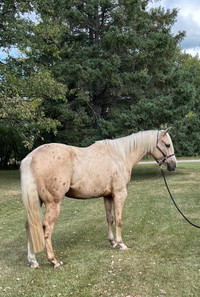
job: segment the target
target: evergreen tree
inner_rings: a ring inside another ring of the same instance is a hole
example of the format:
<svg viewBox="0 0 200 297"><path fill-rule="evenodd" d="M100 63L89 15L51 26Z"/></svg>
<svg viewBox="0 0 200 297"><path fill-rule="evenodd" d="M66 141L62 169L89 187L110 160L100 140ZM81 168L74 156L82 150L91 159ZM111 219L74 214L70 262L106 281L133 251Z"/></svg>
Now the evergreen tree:
<svg viewBox="0 0 200 297"><path fill-rule="evenodd" d="M171 78L177 45L183 36L182 32L174 37L170 30L176 19L177 11L175 10L165 12L162 8L146 10L147 1L134 0L130 1L125 0L121 1L95 0L79 1L75 0L67 1L60 0L56 1L37 1L35 9L40 16L41 20L34 28L29 37L29 50L27 54L28 60L33 61L38 69L42 66L51 71L55 79L65 85L68 90L66 96L67 102L57 102L54 106L47 100L43 100L43 105L48 114L52 117L59 119L62 125L57 138L60 141L80 145L89 144L95 139L105 137L114 137L143 129L157 128L170 121L169 114L169 108L165 109L166 103L165 95L168 91L168 83Z"/></svg>
<svg viewBox="0 0 200 297"><path fill-rule="evenodd" d="M95 139L118 137L142 130L151 129L158 129L174 124L174 135L178 141L188 130L191 124L199 115L199 92L198 81L199 77L198 58L186 57L180 53L179 45L184 35L183 31L173 36L171 29L177 17L177 9L164 11L161 7L148 10L148 0L88 0L84 1L76 0L34 0L26 3L37 16L37 22L33 22L20 18L18 22L24 22L24 32L23 36L16 34L16 44L23 54L21 59L8 59L7 64L2 66L1 104L0 109L1 121L18 129L26 144L36 146L44 142L61 142L81 146L91 144ZM187 149L175 142L176 146L180 152L188 153L190 144ZM193 148L195 147L198 136L194 134ZM176 132L183 126L183 135ZM198 149L193 149L194 154ZM19 108L15 109L16 103Z"/></svg>

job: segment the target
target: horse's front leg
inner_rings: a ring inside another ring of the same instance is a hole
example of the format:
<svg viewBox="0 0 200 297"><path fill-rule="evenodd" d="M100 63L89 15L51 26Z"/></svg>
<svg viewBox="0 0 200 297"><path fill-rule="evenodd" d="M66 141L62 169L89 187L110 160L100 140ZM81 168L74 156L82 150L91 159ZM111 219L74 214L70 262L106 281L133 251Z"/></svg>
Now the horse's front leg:
<svg viewBox="0 0 200 297"><path fill-rule="evenodd" d="M108 196L110 197L104 197L104 202L106 213L107 220L108 226L108 240L110 243L112 248L114 248L116 247L116 243L114 239L113 230L112 230L114 218L114 202L112 196Z"/></svg>
<svg viewBox="0 0 200 297"><path fill-rule="evenodd" d="M122 224L122 212L123 206L127 196L127 190L125 189L122 191L116 192L114 195L114 201L115 213L116 231L116 245L119 245L121 250L129 250L129 248L123 243L122 236L122 232L121 228Z"/></svg>

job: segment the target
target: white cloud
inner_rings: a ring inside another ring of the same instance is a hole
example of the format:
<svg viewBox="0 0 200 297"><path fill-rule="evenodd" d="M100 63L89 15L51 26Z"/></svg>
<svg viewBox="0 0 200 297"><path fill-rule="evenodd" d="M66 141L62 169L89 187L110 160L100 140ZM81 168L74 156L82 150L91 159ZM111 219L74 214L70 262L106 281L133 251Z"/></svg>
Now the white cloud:
<svg viewBox="0 0 200 297"><path fill-rule="evenodd" d="M199 59L200 57L200 47L196 47L194 48L189 48L185 50L182 50L185 52L193 56L196 56L198 53Z"/></svg>
<svg viewBox="0 0 200 297"><path fill-rule="evenodd" d="M200 9L196 9L193 13L193 18L196 23L200 26Z"/></svg>

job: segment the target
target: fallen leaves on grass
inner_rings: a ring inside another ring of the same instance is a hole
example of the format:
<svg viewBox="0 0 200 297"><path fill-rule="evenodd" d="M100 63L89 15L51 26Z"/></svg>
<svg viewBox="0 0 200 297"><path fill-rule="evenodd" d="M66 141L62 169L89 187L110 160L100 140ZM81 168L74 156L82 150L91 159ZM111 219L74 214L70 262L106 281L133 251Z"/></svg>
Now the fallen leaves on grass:
<svg viewBox="0 0 200 297"><path fill-rule="evenodd" d="M160 288L160 292L162 295L166 295L167 294L165 290L161 289Z"/></svg>

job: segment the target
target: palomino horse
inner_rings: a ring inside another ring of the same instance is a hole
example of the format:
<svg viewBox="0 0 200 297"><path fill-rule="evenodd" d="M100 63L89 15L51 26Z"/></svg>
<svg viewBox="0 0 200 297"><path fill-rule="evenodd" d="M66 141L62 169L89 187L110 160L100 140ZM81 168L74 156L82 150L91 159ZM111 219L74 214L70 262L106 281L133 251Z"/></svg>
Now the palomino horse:
<svg viewBox="0 0 200 297"><path fill-rule="evenodd" d="M132 168L137 165L145 154L150 153L159 164L164 163L169 171L175 170L177 164L171 139L168 133L169 129L162 131L144 131L125 137L119 139L98 141L86 148L81 148L55 143L42 145L31 152L21 163L21 180L22 196L26 211L27 217L26 229L28 245L28 260L31 266L35 268L40 267L35 257L35 253L41 251L45 243L48 260L57 268L62 264L56 260L52 246L51 237L54 224L59 215L62 201L65 196L72 198L86 199L91 198L104 197L105 206L108 225L108 240L113 248L119 245L122 250L128 250L127 246L122 242L121 227L122 210L127 194L127 186L130 180ZM46 207L46 212L43 223L41 217L41 205L44 203ZM116 228L116 241L114 238L112 227L115 216Z"/></svg>

